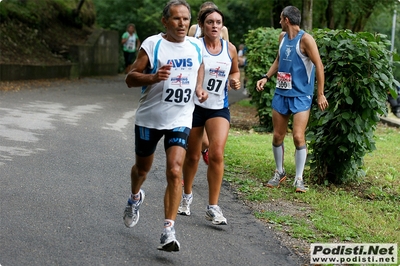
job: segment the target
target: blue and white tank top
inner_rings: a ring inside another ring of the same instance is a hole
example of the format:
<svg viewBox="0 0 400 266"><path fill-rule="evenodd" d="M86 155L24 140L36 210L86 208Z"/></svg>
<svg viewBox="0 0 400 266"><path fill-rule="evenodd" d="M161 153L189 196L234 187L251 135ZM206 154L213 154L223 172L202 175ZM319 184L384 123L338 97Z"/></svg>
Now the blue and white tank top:
<svg viewBox="0 0 400 266"><path fill-rule="evenodd" d="M288 37L286 32L279 46L279 65L278 69L276 89L275 93L284 96L293 97L313 95L315 79L315 67L310 58L302 54L300 50L300 42L302 37L305 32L301 29L296 37L291 40Z"/></svg>
<svg viewBox="0 0 400 266"><path fill-rule="evenodd" d="M147 53L150 63L150 68L145 72L150 73L156 73L161 66L168 64L172 64L170 79L158 83L142 87L142 93L137 111L135 124L140 126L157 129L170 129L178 127L192 127L192 115L194 108L195 89L197 80L198 70L202 61L202 45L199 39L191 37L185 37L185 41L178 43L170 42L163 38L163 33L149 37L142 43L141 47Z"/></svg>
<svg viewBox="0 0 400 266"><path fill-rule="evenodd" d="M231 68L232 62L232 58L230 57L228 45L229 43L221 38L220 40L222 47L221 51L217 54L210 54L207 49L205 43L204 38L200 38L203 45L203 61L205 69L205 74L203 84L203 89L208 92L208 98L205 102L201 103L195 97L195 104L207 109L221 109L229 106L228 99L228 91L227 82Z"/></svg>

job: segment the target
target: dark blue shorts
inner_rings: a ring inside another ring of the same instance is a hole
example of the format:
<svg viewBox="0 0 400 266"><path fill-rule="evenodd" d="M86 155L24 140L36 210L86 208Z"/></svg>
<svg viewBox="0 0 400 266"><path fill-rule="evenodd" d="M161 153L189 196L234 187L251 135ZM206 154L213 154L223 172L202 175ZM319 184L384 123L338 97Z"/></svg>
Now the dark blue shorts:
<svg viewBox="0 0 400 266"><path fill-rule="evenodd" d="M312 95L307 96L291 97L287 97L277 94L275 94L272 101L272 108L278 112L279 113L284 115L293 114L308 110L311 108L312 99Z"/></svg>
<svg viewBox="0 0 400 266"><path fill-rule="evenodd" d="M230 122L230 113L229 108L226 107L222 109L218 109L216 110L212 109L208 109L195 105L195 109L193 113L193 118L192 127L200 127L204 126L207 120L213 118L218 117L222 117L226 119Z"/></svg>
<svg viewBox="0 0 400 266"><path fill-rule="evenodd" d="M180 146L187 150L187 140L190 132L190 128L186 127L180 127L169 130L160 130L138 126L139 125L135 125L135 151L138 156L142 157L146 157L152 155L155 151L158 143L160 139L164 136L164 149L166 150L172 146Z"/></svg>

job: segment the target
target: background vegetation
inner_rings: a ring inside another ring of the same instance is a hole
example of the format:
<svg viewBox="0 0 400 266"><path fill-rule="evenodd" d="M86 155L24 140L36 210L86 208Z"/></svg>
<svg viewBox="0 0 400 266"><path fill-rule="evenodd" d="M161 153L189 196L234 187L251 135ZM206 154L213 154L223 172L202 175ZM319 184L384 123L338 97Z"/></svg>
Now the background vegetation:
<svg viewBox="0 0 400 266"><path fill-rule="evenodd" d="M94 27L99 27L118 31L120 35L124 32L128 23L135 23L139 36L143 40L149 36L163 31L160 21L162 9L168 0L28 0L1 0L0 5L0 43L4 48L0 47L3 58L13 57L13 53L7 54L10 47L14 46L15 54L19 53L34 56L35 51L28 47L20 47L19 43L21 38L28 42L36 40L35 49L42 46L41 41L45 39L45 45L54 54L66 57L64 48L59 44L53 45L50 39L45 36L49 29L55 28L53 35L66 31L67 38L72 28L84 30ZM231 42L238 47L240 43L244 43L248 32L261 27L268 27L280 29L279 20L279 15L283 7L293 4L303 10L303 22L311 22L303 25L306 30L311 30L312 28L349 29L355 32L361 31L376 32L391 36L393 11L396 7L398 11L395 36L395 48L400 51L400 3L396 0L298 0L215 0L215 2L224 13L226 19L225 24L228 28ZM205 0L187 0L192 8L192 23L196 23L198 9ZM396 78L400 80L400 66L393 70ZM310 2L313 2L311 15L309 14L310 8ZM82 5L77 14L77 7ZM71 43L68 39L66 44Z"/></svg>
<svg viewBox="0 0 400 266"><path fill-rule="evenodd" d="M391 36L393 11L396 7L400 13L400 4L395 0L356 0L352 1L344 0L314 0L312 8L312 28L349 29L356 32L361 31L377 32ZM284 6L295 5L301 10L311 0L216 0L214 1L223 12L226 19L225 24L229 31L230 41L238 47L239 43L244 43L248 31L263 27L270 27L280 29L279 16ZM163 31L160 21L162 9L167 0L92 0L95 4L97 15L97 24L104 28L116 30L122 35L128 23L135 23L139 36L143 40L149 36ZM192 24L196 23L196 19L199 7L205 1L201 0L187 0L192 9ZM395 38L396 49L400 51L400 14L398 14ZM395 71L395 76L400 80L400 66Z"/></svg>

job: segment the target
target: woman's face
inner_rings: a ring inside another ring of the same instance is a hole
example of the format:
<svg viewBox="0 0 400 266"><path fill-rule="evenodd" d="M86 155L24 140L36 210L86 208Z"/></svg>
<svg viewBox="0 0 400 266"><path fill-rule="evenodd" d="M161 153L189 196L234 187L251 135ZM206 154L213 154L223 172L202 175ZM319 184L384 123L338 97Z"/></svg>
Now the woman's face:
<svg viewBox="0 0 400 266"><path fill-rule="evenodd" d="M134 26L130 26L128 27L128 31L131 35L135 30Z"/></svg>
<svg viewBox="0 0 400 266"><path fill-rule="evenodd" d="M222 16L217 12L213 12L206 17L203 26L203 31L204 35L212 38L213 37L220 37L221 30L223 26Z"/></svg>

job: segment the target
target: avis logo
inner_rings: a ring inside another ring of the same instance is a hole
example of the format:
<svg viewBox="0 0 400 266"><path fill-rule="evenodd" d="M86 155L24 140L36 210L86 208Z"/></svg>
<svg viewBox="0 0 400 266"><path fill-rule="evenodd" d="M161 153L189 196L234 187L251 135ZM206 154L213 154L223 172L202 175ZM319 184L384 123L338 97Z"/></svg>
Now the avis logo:
<svg viewBox="0 0 400 266"><path fill-rule="evenodd" d="M216 68L212 68L209 70L209 74L212 76L221 77L225 77L226 73L225 75L225 71L221 70L220 71L220 67Z"/></svg>
<svg viewBox="0 0 400 266"><path fill-rule="evenodd" d="M178 85L180 86L189 84L189 81L187 77L183 77L181 72L181 74L180 74L176 77L171 77L171 84L174 85Z"/></svg>
<svg viewBox="0 0 400 266"><path fill-rule="evenodd" d="M181 138L172 138L169 140L169 144L181 144L185 146L186 144L186 143L185 139Z"/></svg>
<svg viewBox="0 0 400 266"><path fill-rule="evenodd" d="M188 58L184 59L169 59L167 62L167 64L173 65L171 66L175 68L178 67L192 67L193 65L192 58Z"/></svg>

